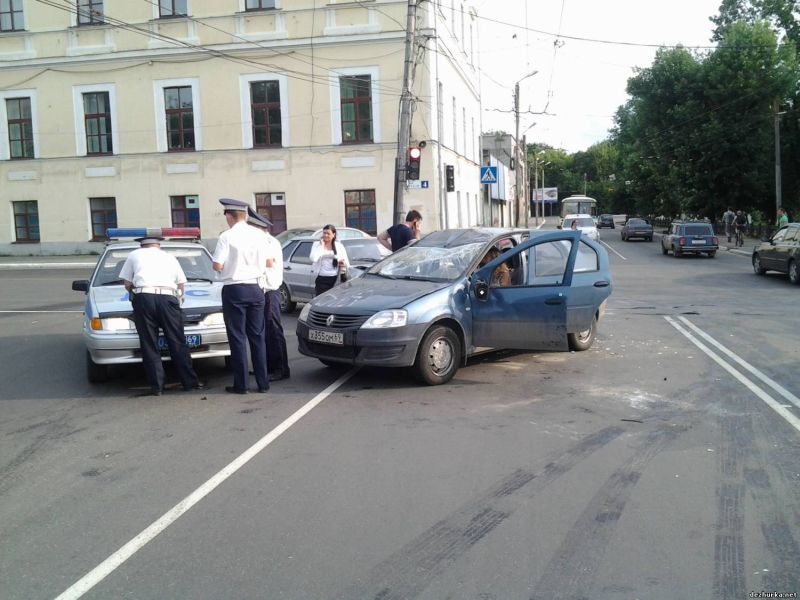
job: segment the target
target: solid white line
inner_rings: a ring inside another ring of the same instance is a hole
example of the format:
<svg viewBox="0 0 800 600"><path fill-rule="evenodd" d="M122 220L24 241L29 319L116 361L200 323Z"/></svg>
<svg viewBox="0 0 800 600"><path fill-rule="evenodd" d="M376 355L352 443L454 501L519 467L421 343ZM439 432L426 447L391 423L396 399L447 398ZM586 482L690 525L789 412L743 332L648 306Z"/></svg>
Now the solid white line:
<svg viewBox="0 0 800 600"><path fill-rule="evenodd" d="M55 600L76 600L89 591L150 541L162 532L218 486L244 466L248 462L319 404L354 375L359 369L355 368L347 372L271 431L172 508L153 523L58 596Z"/></svg>
<svg viewBox="0 0 800 600"><path fill-rule="evenodd" d="M85 311L81 310L54 310L50 311L44 310L0 310L0 314L46 314L77 313L81 314Z"/></svg>
<svg viewBox="0 0 800 600"><path fill-rule="evenodd" d="M615 253L617 255L624 260L628 260L625 257L613 248L607 243L600 239L600 243L601 243L605 246L611 251Z"/></svg>
<svg viewBox="0 0 800 600"><path fill-rule="evenodd" d="M715 346L719 350L728 356L772 388L786 399L800 409L800 399L785 388L756 368L748 363L731 351L726 348L709 335L701 330L684 317L677 317L699 335Z"/></svg>
<svg viewBox="0 0 800 600"><path fill-rule="evenodd" d="M800 419L773 398L759 387L731 366L678 323L668 316L663 317L682 334L722 367L782 417L800 433Z"/></svg>

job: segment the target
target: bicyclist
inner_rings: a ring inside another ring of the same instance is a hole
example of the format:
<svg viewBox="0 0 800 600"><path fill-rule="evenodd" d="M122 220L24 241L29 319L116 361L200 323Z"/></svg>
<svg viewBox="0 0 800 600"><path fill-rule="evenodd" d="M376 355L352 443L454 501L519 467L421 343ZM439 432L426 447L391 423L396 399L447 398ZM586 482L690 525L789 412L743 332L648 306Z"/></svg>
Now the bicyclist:
<svg viewBox="0 0 800 600"><path fill-rule="evenodd" d="M747 226L747 218L743 211L739 210L736 214L734 221L734 225L736 230L736 247L743 246L744 240L744 233Z"/></svg>

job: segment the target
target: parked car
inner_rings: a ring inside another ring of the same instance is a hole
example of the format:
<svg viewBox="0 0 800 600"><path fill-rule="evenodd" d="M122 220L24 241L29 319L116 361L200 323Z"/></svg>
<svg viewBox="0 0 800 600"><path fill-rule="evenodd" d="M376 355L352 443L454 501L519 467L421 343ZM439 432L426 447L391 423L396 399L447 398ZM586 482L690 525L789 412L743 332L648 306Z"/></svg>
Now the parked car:
<svg viewBox="0 0 800 600"><path fill-rule="evenodd" d="M587 350L595 339L597 325L612 287L607 253L600 244L572 230L540 231L477 228L437 231L396 252L370 268L362 275L315 298L301 310L296 328L300 353L317 358L327 365L348 364L414 368L421 381L430 385L447 383L470 356L482 349ZM504 287L492 283L493 271L503 263L510 269L510 286ZM482 266L481 260L495 247L502 253Z"/></svg>
<svg viewBox="0 0 800 600"><path fill-rule="evenodd" d="M645 220L640 218L630 218L621 229L621 238L623 241L627 241L633 238L645 239L647 241L652 242L653 238L653 226Z"/></svg>
<svg viewBox="0 0 800 600"><path fill-rule="evenodd" d="M108 244L88 280L72 281L72 289L86 293L82 330L86 348L87 379L93 383L106 381L109 377L109 365L142 363L139 339L133 319L133 309L119 274L129 253L141 246L135 241L113 241ZM160 248L176 257L187 278L182 308L186 341L194 358L229 357L230 351L222 311L222 283L216 280L210 253L199 243L199 239L183 241L163 241ZM126 230L126 236L160 235L152 229ZM159 342L163 360L170 360L166 343L161 335ZM171 229L171 235L180 235L180 231L192 231L195 236L200 235L197 229ZM109 230L111 237L116 230Z"/></svg>
<svg viewBox="0 0 800 600"><path fill-rule="evenodd" d="M755 273L761 276L770 270L788 274L789 281L796 285L800 284L800 223L791 223L781 228L768 240L762 242L753 249L752 262Z"/></svg>
<svg viewBox="0 0 800 600"><path fill-rule="evenodd" d="M284 274L284 282L280 289L281 299L281 311L286 312L294 312L297 302L307 302L314 297L316 276L313 272L313 266L309 257L312 246L319 238L309 238L291 239L283 248ZM392 253L373 237L366 238L354 238L341 240L347 253L349 261L348 270L348 278L352 279L362 276L365 270Z"/></svg>
<svg viewBox="0 0 800 600"><path fill-rule="evenodd" d="M572 223L575 222L578 230L588 238L596 241L599 240L599 233L592 216L588 214L569 214L564 217L561 227L563 229L571 229Z"/></svg>
<svg viewBox="0 0 800 600"><path fill-rule="evenodd" d="M598 217L597 222L597 228L608 228L615 229L615 225L613 215L609 214L603 214Z"/></svg>
<svg viewBox="0 0 800 600"><path fill-rule="evenodd" d="M284 246L289 242L295 239L309 237L319 239L321 235L323 228L297 228L289 229L280 233L275 236L278 241ZM362 238L369 238L373 236L361 230L354 228L337 226L337 240L341 241L345 239Z"/></svg>
<svg viewBox="0 0 800 600"><path fill-rule="evenodd" d="M710 223L699 221L674 221L662 238L662 253L666 255L671 250L675 258L688 254L706 254L713 259L718 249L718 240Z"/></svg>

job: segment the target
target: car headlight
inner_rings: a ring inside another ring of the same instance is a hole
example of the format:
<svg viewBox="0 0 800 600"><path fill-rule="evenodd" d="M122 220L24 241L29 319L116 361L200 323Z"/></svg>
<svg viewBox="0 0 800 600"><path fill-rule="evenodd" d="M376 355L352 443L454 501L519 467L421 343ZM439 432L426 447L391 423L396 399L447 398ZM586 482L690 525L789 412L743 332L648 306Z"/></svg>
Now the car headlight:
<svg viewBox="0 0 800 600"><path fill-rule="evenodd" d="M375 314L366 321L361 327L367 329L374 328L392 328L405 326L407 323L408 314L406 310L385 310Z"/></svg>
<svg viewBox="0 0 800 600"><path fill-rule="evenodd" d="M207 315L202 319L201 324L205 326L221 326L225 324L224 317L222 312L218 312L216 313L212 313Z"/></svg>
<svg viewBox="0 0 800 600"><path fill-rule="evenodd" d="M311 304L309 303L304 306L298 318L299 321L304 323L307 321L308 315L311 309Z"/></svg>
<svg viewBox="0 0 800 600"><path fill-rule="evenodd" d="M91 329L96 331L100 330L105 331L124 331L135 330L135 326L133 322L127 318L121 317L114 317L112 318L95 318L91 320Z"/></svg>

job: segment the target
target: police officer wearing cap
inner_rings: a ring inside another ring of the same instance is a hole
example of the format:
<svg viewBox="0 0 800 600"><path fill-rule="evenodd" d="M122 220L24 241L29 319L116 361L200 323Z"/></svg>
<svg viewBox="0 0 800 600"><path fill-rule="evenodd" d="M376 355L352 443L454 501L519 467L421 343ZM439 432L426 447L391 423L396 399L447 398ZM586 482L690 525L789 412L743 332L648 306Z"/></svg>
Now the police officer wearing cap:
<svg viewBox="0 0 800 600"><path fill-rule="evenodd" d="M224 319L231 351L231 360L234 380L233 385L225 388L228 393L248 394L248 384L247 347L249 343L254 373L259 393L269 390L264 321L264 295L260 283L265 270L270 251L266 238L262 232L247 223L248 203L233 199L220 199L229 229L220 234L212 259L214 271L219 272L223 285L222 298Z"/></svg>
<svg viewBox="0 0 800 600"><path fill-rule="evenodd" d="M140 342L143 364L150 389L150 394L160 396L164 389L164 370L158 344L159 328L163 331L171 359L176 369L184 390L205 389L205 384L199 381L192 367L191 355L185 340L183 318L180 299L183 295L186 277L177 259L160 248L161 237L138 238L141 246L129 254L120 272L120 276L131 298L134 320Z"/></svg>
<svg viewBox="0 0 800 600"><path fill-rule="evenodd" d="M265 305L264 313L265 317L265 330L266 346L269 381L288 379L290 375L286 342L281 320L280 297L280 288L283 282L283 260L281 244L268 232L273 223L248 207L248 223L263 231L270 247L270 257L267 261L267 266L264 281Z"/></svg>

